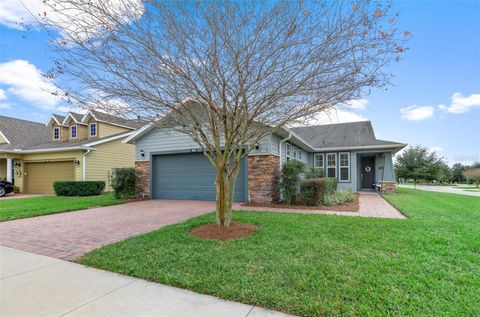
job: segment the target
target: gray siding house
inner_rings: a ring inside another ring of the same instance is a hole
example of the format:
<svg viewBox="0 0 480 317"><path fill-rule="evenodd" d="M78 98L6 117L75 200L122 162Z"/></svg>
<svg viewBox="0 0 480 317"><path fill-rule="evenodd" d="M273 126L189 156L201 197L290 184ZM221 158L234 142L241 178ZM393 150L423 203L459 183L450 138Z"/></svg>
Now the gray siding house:
<svg viewBox="0 0 480 317"><path fill-rule="evenodd" d="M380 185L382 191L394 191L396 186L392 156L407 144L376 139L371 121L320 125L286 129L263 138L256 148L242 163L236 186L235 200L243 202L271 202L278 199L277 185L281 167L287 160L301 160L309 166L323 169L326 176L338 178L338 190L349 189L353 191L372 190L375 184ZM148 125L134 133L125 142L136 144L136 167L140 176L139 195L156 199L182 199L215 200L215 170L196 143L186 135L171 129L152 125Z"/></svg>

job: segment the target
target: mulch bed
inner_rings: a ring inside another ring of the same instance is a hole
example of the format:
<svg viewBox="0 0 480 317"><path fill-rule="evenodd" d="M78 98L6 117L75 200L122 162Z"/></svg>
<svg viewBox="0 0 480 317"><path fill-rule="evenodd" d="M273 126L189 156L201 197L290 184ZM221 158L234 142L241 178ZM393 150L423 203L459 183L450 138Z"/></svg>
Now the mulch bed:
<svg viewBox="0 0 480 317"><path fill-rule="evenodd" d="M313 210L319 210L336 211L355 212L359 212L359 197L358 193L354 193L354 199L352 202L341 205L337 205L325 206L324 205L318 206L291 205L269 203L247 203L243 204L244 206L255 207L279 208L284 209L290 209Z"/></svg>
<svg viewBox="0 0 480 317"><path fill-rule="evenodd" d="M198 238L212 240L226 240L237 239L246 237L250 235L257 230L261 226L257 225L249 224L237 222L232 222L229 227L221 226L217 224L208 224L199 226L194 228L190 230L190 235Z"/></svg>

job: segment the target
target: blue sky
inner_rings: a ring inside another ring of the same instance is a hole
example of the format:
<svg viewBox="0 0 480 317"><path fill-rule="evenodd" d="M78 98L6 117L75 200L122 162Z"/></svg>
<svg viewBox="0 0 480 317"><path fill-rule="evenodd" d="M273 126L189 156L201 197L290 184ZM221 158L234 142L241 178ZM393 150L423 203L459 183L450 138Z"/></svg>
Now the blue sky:
<svg viewBox="0 0 480 317"><path fill-rule="evenodd" d="M408 51L401 62L393 64L389 70L395 75L392 86L386 91L377 89L359 101L352 102L350 107L342 109L330 115L332 122L371 119L378 138L414 144L421 144L436 150L451 163L461 161L468 164L480 159L480 1L394 1L395 9L399 12L400 29L412 32ZM27 17L21 4L16 0L1 0L0 5L0 114L35 121L45 122L53 112L61 113L69 110L44 90L54 87L54 83L46 81L39 73L49 70L51 53L47 44L48 36L41 30L22 30L13 22L17 19ZM25 5L39 8L40 0L24 0ZM321 122L329 122L324 118Z"/></svg>

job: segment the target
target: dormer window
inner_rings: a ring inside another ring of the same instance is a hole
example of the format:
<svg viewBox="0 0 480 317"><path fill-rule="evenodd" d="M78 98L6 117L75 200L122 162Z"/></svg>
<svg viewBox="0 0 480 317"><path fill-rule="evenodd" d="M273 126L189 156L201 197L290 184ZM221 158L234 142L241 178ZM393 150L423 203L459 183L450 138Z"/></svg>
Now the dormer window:
<svg viewBox="0 0 480 317"><path fill-rule="evenodd" d="M59 127L55 127L53 130L53 139L55 140L59 140L60 138L60 129Z"/></svg>
<svg viewBox="0 0 480 317"><path fill-rule="evenodd" d="M72 139L76 139L77 137L77 126L75 125L73 126L71 126L71 137Z"/></svg>
<svg viewBox="0 0 480 317"><path fill-rule="evenodd" d="M94 137L97 136L97 124L95 123L91 123L90 126L90 137Z"/></svg>

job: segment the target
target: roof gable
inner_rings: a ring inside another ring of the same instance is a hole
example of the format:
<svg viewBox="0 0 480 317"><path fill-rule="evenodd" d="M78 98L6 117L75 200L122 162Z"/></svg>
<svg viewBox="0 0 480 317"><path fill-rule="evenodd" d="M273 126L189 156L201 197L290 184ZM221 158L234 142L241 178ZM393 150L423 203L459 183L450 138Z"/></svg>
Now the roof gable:
<svg viewBox="0 0 480 317"><path fill-rule="evenodd" d="M73 112L69 112L63 121L63 125L68 125L70 121L74 120L74 123L79 124L86 124L82 121L84 116L81 114Z"/></svg>
<svg viewBox="0 0 480 317"><path fill-rule="evenodd" d="M90 117L93 117L96 121L112 125L123 127L128 129L135 130L142 127L146 123L138 120L133 120L120 117L116 116L90 109L82 118L82 122L87 123Z"/></svg>
<svg viewBox="0 0 480 317"><path fill-rule="evenodd" d="M65 116L63 116L56 114L52 114L49 120L47 121L46 126L50 126L52 124L63 125L63 121L65 120Z"/></svg>

